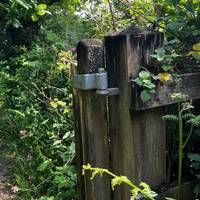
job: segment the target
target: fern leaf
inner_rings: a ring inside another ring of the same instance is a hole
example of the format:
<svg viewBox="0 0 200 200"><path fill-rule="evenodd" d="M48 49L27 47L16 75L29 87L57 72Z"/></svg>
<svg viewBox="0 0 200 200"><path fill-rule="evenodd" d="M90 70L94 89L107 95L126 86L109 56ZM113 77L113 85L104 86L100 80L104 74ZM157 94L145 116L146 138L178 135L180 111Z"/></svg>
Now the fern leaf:
<svg viewBox="0 0 200 200"><path fill-rule="evenodd" d="M174 121L174 122L178 121L178 117L175 115L166 115L162 117L162 120L167 121Z"/></svg>
<svg viewBox="0 0 200 200"><path fill-rule="evenodd" d="M200 115L195 116L194 118L187 120L187 124L188 123L192 125L197 127L200 126Z"/></svg>
<svg viewBox="0 0 200 200"><path fill-rule="evenodd" d="M187 113L183 115L182 114L182 119L185 120L191 119L195 117L195 115L191 113Z"/></svg>

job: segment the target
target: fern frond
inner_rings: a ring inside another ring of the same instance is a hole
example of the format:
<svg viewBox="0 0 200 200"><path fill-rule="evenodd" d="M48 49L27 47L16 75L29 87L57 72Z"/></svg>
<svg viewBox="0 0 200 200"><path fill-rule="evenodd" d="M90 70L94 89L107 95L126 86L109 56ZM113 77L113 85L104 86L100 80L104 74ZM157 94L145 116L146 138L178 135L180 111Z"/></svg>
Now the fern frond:
<svg viewBox="0 0 200 200"><path fill-rule="evenodd" d="M182 114L182 119L185 120L191 119L195 117L195 115L191 113L187 113L183 115Z"/></svg>
<svg viewBox="0 0 200 200"><path fill-rule="evenodd" d="M188 123L192 125L197 127L200 126L200 115L195 116L194 118L187 120L187 124Z"/></svg>
<svg viewBox="0 0 200 200"><path fill-rule="evenodd" d="M166 115L162 117L162 120L167 121L174 121L174 122L178 121L178 117L175 115Z"/></svg>

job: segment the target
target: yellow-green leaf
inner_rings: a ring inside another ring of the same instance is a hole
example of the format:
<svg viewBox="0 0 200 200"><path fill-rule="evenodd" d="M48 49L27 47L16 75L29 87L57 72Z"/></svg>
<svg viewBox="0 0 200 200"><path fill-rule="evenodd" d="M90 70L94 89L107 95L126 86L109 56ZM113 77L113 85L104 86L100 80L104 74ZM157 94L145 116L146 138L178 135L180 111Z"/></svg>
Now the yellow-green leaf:
<svg viewBox="0 0 200 200"><path fill-rule="evenodd" d="M47 8L47 4L40 4L37 6L37 10L46 10Z"/></svg>
<svg viewBox="0 0 200 200"><path fill-rule="evenodd" d="M52 101L49 103L51 107L56 108L58 107L58 105L57 101Z"/></svg>
<svg viewBox="0 0 200 200"><path fill-rule="evenodd" d="M44 16L46 12L44 11L46 10L38 10L37 13L39 16Z"/></svg>
<svg viewBox="0 0 200 200"><path fill-rule="evenodd" d="M38 19L39 18L35 15L32 15L31 18L33 22L36 22Z"/></svg>
<svg viewBox="0 0 200 200"><path fill-rule="evenodd" d="M193 50L195 51L199 51L200 53L200 43L197 43L193 45Z"/></svg>
<svg viewBox="0 0 200 200"><path fill-rule="evenodd" d="M159 73L158 76L160 81L162 82L166 82L172 80L172 76L168 73Z"/></svg>

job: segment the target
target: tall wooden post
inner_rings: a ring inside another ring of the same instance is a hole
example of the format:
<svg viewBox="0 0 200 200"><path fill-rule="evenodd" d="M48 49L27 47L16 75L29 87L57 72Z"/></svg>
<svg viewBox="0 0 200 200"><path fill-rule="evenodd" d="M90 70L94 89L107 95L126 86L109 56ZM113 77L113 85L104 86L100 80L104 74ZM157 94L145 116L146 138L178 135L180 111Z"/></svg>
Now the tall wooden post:
<svg viewBox="0 0 200 200"><path fill-rule="evenodd" d="M76 148L78 176L78 185L80 193L80 200L101 200L103 199L110 200L110 186L108 176L99 177L92 181L90 179L90 174L86 172L86 176L81 177L81 169L83 164L90 164L96 167L109 168L108 136L107 123L107 117L106 100L104 96L97 95L95 90L89 90L85 91L79 90L75 90L75 114L76 120L75 126ZM98 40L82 40L78 45L77 49L78 59L78 63L77 74L83 74L96 73L98 69L103 67L103 51L102 42Z"/></svg>
<svg viewBox="0 0 200 200"><path fill-rule="evenodd" d="M125 175L133 181L137 183L141 181L147 182L149 184L154 188L161 185L165 180L166 173L165 140L165 126L161 119L162 115L164 115L164 108L151 109L146 111L136 112L134 109L134 89L130 80L136 78L140 70L140 66L147 66L150 62L150 55L153 53L154 49L161 46L163 42L163 34L159 33L142 30L135 28L130 28L130 29L114 36L109 36L105 38L106 59L106 66L108 73L109 83L109 87L119 87L119 96L114 96L109 98L110 131L112 147L112 152L111 154L113 171L118 174ZM117 189L114 196L114 200L130 200L130 194L127 188L123 188L121 189Z"/></svg>

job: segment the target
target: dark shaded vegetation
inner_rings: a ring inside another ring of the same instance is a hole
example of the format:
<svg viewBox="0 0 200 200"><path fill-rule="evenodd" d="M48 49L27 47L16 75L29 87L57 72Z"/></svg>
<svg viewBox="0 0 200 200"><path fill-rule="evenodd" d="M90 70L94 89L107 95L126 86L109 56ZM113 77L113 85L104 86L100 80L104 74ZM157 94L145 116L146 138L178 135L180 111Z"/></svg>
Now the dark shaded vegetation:
<svg viewBox="0 0 200 200"><path fill-rule="evenodd" d="M105 3L98 1L60 0L33 1L29 0L2 0L0 4L0 118L0 133L9 144L17 156L12 183L19 188L17 199L32 199L49 200L76 199L76 195L75 150L73 124L72 97L70 83L70 65L76 65L76 56L73 49L81 38L91 38L96 37L100 38L116 30L120 30L129 25L143 26L148 29L154 29L164 32L166 36L166 45L156 51L154 57L161 63L159 69L147 68L154 73L165 72L173 75L190 71L199 70L200 54L200 5L198 0L180 1L169 0L145 1L137 1L133 2L126 0L120 1L116 0ZM177 160L177 127L169 124L169 166L170 170L169 181L174 181L177 175L175 167ZM199 168L194 170L190 166L190 161L187 157L187 152L199 153L199 147L196 142L199 138L199 129L196 127L190 143L185 151L184 175L190 178L199 173ZM184 133L187 134L187 126ZM196 192L200 191L198 186ZM173 108L173 113L177 110Z"/></svg>

